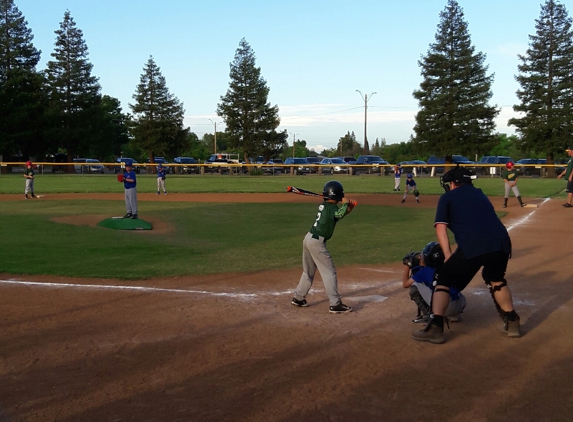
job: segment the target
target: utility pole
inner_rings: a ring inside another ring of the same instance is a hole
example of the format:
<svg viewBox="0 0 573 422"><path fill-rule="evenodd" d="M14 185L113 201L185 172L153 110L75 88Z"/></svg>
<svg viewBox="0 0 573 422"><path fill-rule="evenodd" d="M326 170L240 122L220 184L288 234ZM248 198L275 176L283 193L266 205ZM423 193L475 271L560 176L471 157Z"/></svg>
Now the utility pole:
<svg viewBox="0 0 573 422"><path fill-rule="evenodd" d="M367 141L367 111L368 95L363 95L360 90L356 90L361 96L363 98L364 102L365 113L364 122L364 139L363 154L368 154ZM378 92L374 92L369 96L371 97Z"/></svg>
<svg viewBox="0 0 573 422"><path fill-rule="evenodd" d="M214 122L210 119L209 119L214 126L214 152L216 155L217 151L217 138L216 140L217 134L217 122Z"/></svg>
<svg viewBox="0 0 573 422"><path fill-rule="evenodd" d="M295 158L295 147L296 139L296 135L295 133L291 133L293 136L293 158Z"/></svg>

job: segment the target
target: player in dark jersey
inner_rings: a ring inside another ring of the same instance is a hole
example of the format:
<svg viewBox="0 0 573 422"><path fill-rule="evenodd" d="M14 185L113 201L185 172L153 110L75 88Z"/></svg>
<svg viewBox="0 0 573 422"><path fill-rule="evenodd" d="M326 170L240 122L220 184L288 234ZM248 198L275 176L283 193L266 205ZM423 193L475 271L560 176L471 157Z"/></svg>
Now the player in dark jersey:
<svg viewBox="0 0 573 422"><path fill-rule="evenodd" d="M437 238L445 257L445 263L435 273L436 286L432 298L432 312L429 323L423 330L412 332L413 339L439 344L445 341L443 334L444 315L450 301L450 287L462 292L482 266L482 276L489 289L497 310L504 323L504 329L510 337L520 337L520 319L513 306L512 295L505 279L505 274L511 251L511 242L508 232L497 216L492 204L483 192L472 185L472 176L468 169L457 167L443 174L440 181L446 192L439 199L434 225L436 230ZM452 253L447 231L448 227L454 235L457 249Z"/></svg>
<svg viewBox="0 0 573 422"><path fill-rule="evenodd" d="M337 286L337 274L332 258L326 246L326 242L332 237L336 224L346 215L351 212L357 202L344 198L343 185L336 181L326 183L323 190L324 202L319 206L315 221L303 241L303 252L302 256L303 270L299 283L295 291L291 304L300 307L308 307L306 297L312 286L316 270L320 272L330 304L329 313L342 313L351 312L352 308L343 304ZM342 206L338 205L342 200Z"/></svg>
<svg viewBox="0 0 573 422"><path fill-rule="evenodd" d="M407 177L405 185L405 190L401 203L404 203L409 192L410 192L411 190L415 197L417 203L419 203L419 191L417 190L417 186L412 174L408 174Z"/></svg>
<svg viewBox="0 0 573 422"><path fill-rule="evenodd" d="M566 188L567 196L567 202L563 206L567 208L573 207L572 200L573 202L573 147L568 147L566 150L570 158L568 162L567 166L563 172L557 176L558 179L565 178L567 182Z"/></svg>
<svg viewBox="0 0 573 422"><path fill-rule="evenodd" d="M29 192L32 198L37 198L37 197L34 192L34 179L35 173L33 167L33 165L31 161L27 161L26 164L26 168L24 174L25 180L26 178L25 189L25 199L30 199Z"/></svg>

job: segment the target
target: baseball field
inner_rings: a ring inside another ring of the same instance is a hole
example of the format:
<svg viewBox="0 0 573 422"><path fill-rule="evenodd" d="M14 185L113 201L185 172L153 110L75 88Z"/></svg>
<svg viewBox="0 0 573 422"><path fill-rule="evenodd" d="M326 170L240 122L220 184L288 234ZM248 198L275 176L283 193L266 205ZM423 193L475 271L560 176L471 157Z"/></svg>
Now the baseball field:
<svg viewBox="0 0 573 422"><path fill-rule="evenodd" d="M113 176L43 176L36 179L37 200L24 200L22 177L0 175L0 328L0 421L500 421L568 421L573 413L573 390L570 378L573 341L568 322L573 320L573 291L569 285L572 267L567 255L573 250L569 227L573 212L562 207L564 181L524 178L518 183L525 201L533 207L521 208L513 196L504 210L500 179L481 178L474 183L487 193L510 233L514 251L507 274L524 335L517 340L506 337L486 287L478 274L466 290L468 302L462 321L445 329L446 344L434 345L410 340L416 308L401 284L401 256L435 239L432 224L440 189L437 178L419 177L420 205L411 196L401 205L401 193L392 193L393 177L340 177L348 197L359 200L356 209L339 224L328 246L337 265L340 293L355 312L342 315L328 314L328 301L319 275L308 298L310 308L295 308L289 303L301 272L300 256L303 238L315 216L318 199L285 193L288 184L319 192L329 176L291 177L168 177L168 195L155 195L154 177L138 177L139 217L154 224L151 231L116 231L97 226L98 221L125 213L122 190Z"/></svg>

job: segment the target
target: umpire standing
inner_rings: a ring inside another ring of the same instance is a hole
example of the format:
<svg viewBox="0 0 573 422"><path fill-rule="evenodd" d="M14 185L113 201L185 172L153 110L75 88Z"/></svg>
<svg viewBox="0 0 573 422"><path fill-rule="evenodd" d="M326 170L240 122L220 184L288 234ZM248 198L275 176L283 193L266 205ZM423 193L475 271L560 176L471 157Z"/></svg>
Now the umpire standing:
<svg viewBox="0 0 573 422"><path fill-rule="evenodd" d="M493 205L482 191L471 184L474 177L467 169L458 166L444 174L439 181L446 192L439 198L434 225L438 241L444 253L446 262L436 271L434 281L435 288L432 298L432 314L428 325L422 330L412 332L413 340L424 341L439 344L444 342L443 329L445 311L450 301L450 287L454 287L461 292L471 281L482 266L482 278L488 286L497 310L504 323L504 331L511 337L520 337L520 319L513 306L512 295L505 279L505 274L511 251L511 242L508 232L495 213ZM452 253L447 232L448 227L453 232L458 248Z"/></svg>

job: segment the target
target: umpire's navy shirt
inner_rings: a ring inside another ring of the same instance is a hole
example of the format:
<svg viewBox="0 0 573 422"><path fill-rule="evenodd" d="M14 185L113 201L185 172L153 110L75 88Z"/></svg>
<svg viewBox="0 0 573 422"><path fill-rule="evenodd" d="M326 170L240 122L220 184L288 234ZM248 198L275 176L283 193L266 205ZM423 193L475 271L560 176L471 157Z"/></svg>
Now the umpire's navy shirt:
<svg viewBox="0 0 573 422"><path fill-rule="evenodd" d="M499 251L511 253L511 241L505 227L501 222L496 214L492 204L482 190L477 188L470 184L464 184L440 196L438 203L434 225L441 223L446 224L453 233L457 244L467 259L487 253Z"/></svg>

